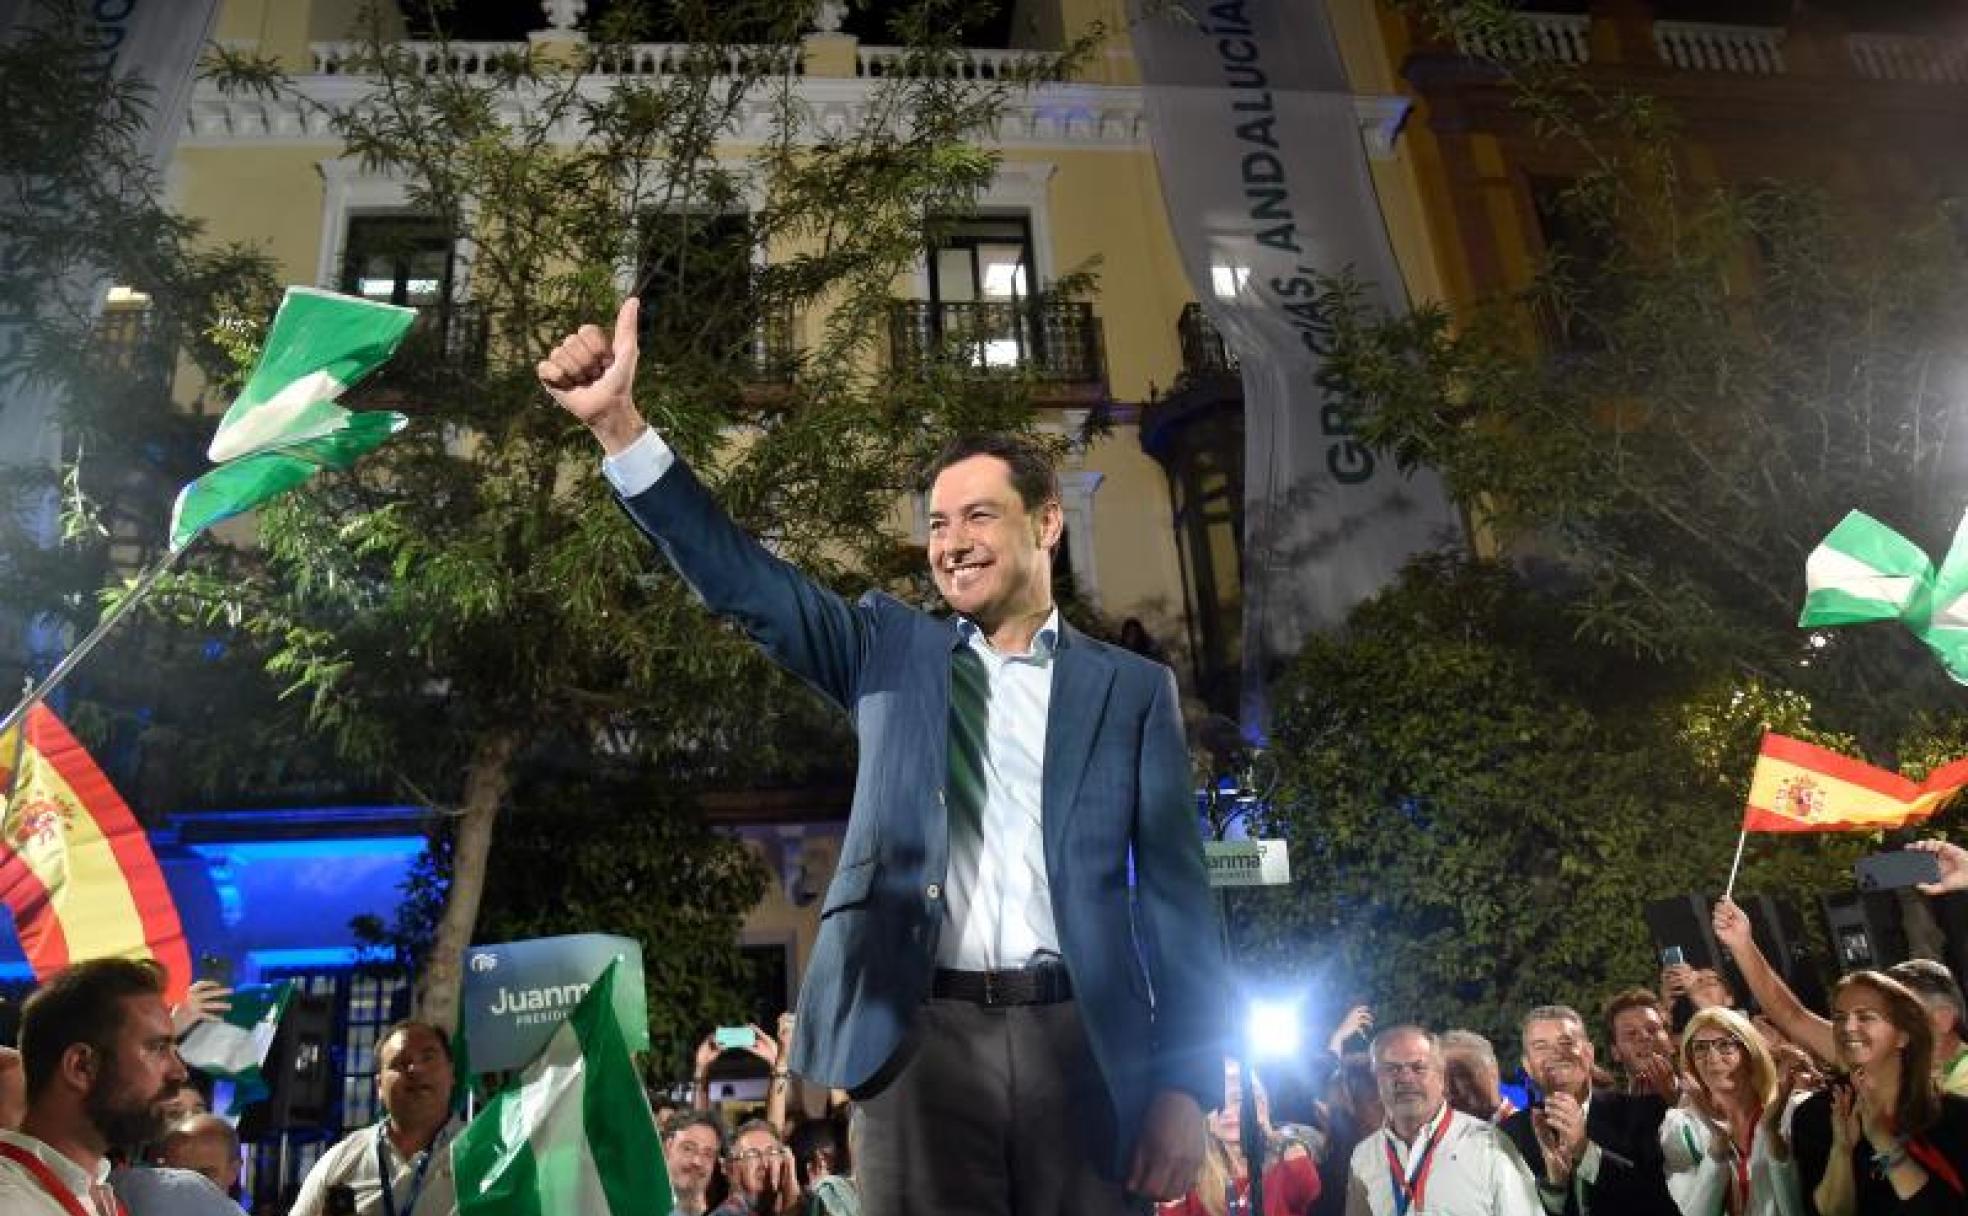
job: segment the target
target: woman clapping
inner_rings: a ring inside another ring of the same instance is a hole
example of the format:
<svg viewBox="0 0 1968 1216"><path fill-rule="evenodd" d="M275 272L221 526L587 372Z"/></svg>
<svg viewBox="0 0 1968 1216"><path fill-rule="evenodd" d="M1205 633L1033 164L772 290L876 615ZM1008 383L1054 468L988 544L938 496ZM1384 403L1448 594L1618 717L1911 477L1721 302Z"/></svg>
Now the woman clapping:
<svg viewBox="0 0 1968 1216"><path fill-rule="evenodd" d="M1669 1192L1683 1216L1797 1216L1804 1211L1801 1191L1787 1142L1795 1069L1779 1068L1762 1036L1746 1018L1726 1007L1714 1006L1697 1010L1682 1034L1678 1065L1688 1080L1680 1106L1669 1111L1662 1124L1661 1139Z"/></svg>

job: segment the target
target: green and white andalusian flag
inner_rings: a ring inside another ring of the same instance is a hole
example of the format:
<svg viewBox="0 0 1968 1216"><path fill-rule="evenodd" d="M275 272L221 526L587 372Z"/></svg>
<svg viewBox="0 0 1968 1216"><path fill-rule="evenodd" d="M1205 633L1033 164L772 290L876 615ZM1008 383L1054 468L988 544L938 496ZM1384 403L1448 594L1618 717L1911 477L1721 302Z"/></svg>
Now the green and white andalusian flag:
<svg viewBox="0 0 1968 1216"><path fill-rule="evenodd" d="M666 1216L674 1207L660 1136L614 1007L613 992L622 965L612 962L513 1085L494 1098L451 1144L459 1216Z"/></svg>
<svg viewBox="0 0 1968 1216"><path fill-rule="evenodd" d="M230 1080L235 1088L226 1113L235 1113L270 1092L261 1070L293 990L291 980L245 986L235 989L229 998L230 1010L219 1020L200 1021L188 1031L178 1050L187 1067L195 1068L218 1080Z"/></svg>
<svg viewBox="0 0 1968 1216"><path fill-rule="evenodd" d="M177 552L209 526L251 509L301 484L321 469L346 469L408 423L403 415L386 411L354 413L334 403L345 391L384 364L397 349L416 317L415 310L306 287L289 287L250 378L221 421L207 454L219 467L183 488L173 509L170 545Z"/></svg>
<svg viewBox="0 0 1968 1216"><path fill-rule="evenodd" d="M1964 517L1938 570L1919 547L1879 521L1854 510L1807 556L1807 597L1798 623L1803 627L1832 626L1897 619L1934 652L1955 680L1968 683L1968 515Z"/></svg>

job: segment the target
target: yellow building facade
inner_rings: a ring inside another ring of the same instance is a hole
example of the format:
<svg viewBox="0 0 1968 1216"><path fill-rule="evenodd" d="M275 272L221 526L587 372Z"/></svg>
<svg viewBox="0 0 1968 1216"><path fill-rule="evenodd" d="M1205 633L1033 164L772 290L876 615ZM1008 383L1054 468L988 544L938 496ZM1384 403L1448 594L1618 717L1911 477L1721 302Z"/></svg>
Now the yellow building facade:
<svg viewBox="0 0 1968 1216"><path fill-rule="evenodd" d="M1183 270L1165 211L1120 0L1026 0L1013 22L1032 50L1052 47L1096 22L1110 34L1079 79L1037 87L1015 97L996 138L1002 166L978 206L986 226L960 256L937 250L897 294L934 311L986 304L1003 294L1007 258L1041 284L1077 267L1098 264L1099 292L1059 329L1085 356L1065 361L1038 406L1041 425L1073 435L1097 407L1112 427L1070 457L1062 475L1075 589L1113 622L1138 619L1176 666L1187 693L1196 693L1193 606L1198 563L1216 563L1215 583L1234 620L1235 536L1221 536L1213 553L1185 547L1175 523L1171 470L1144 449L1143 417L1200 370L1179 323L1197 297ZM205 224L210 240L255 244L273 259L285 281L345 288L364 231L415 217L403 182L364 171L306 106L226 95L201 85L165 181L171 205ZM818 902L837 858L845 801L827 796L766 802L737 792L713 804L712 819L750 842L775 880L744 931L766 974L783 975L789 1002L817 931ZM1354 109L1411 294L1433 298L1444 290L1417 167L1400 132L1409 104L1399 87L1388 19L1370 0L1332 0L1331 15L1360 89ZM330 106L360 94L365 81L347 69L354 0L225 0L214 37L224 46L277 59L308 100ZM801 89L818 102L851 108L866 98L891 51L817 29L807 39ZM567 53L580 35L542 19L528 41L546 53ZM1016 46L971 52L980 72L1024 52ZM447 70L473 71L469 57L523 48L457 44L468 56ZM395 271L398 293L438 275L412 267ZM916 507L899 505L898 527L921 528ZM790 341L812 332L813 318L795 318ZM1237 409L1232 376L1226 406ZM438 292L454 290L447 270Z"/></svg>

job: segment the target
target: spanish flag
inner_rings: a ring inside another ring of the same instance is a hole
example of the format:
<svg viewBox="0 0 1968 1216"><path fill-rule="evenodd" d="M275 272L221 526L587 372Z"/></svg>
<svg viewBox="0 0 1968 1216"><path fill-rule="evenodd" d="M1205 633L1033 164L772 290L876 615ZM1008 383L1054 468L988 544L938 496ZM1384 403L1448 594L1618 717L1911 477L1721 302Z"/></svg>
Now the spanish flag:
<svg viewBox="0 0 1968 1216"><path fill-rule="evenodd" d="M1742 830L1769 832L1871 831L1899 828L1924 821L1949 803L1968 782L1968 758L1951 761L1917 783L1899 775L1810 744L1773 733L1765 734L1753 777Z"/></svg>
<svg viewBox="0 0 1968 1216"><path fill-rule="evenodd" d="M37 978L44 979L70 963L105 957L153 958L165 968L169 978L167 1000L180 1000L192 976L189 953L175 905L141 826L93 760L52 712L36 704L17 727L0 736L0 900L11 910L24 950Z"/></svg>

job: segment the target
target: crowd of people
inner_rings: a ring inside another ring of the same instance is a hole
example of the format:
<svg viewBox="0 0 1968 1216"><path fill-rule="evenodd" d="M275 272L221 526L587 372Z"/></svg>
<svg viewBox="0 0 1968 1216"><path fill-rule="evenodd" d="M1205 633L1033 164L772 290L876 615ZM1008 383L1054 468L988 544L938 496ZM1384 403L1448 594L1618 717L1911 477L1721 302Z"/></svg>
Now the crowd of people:
<svg viewBox="0 0 1968 1216"><path fill-rule="evenodd" d="M1947 967L1927 958L1847 974L1834 985L1828 1015L1808 1008L1762 951L1742 910L1726 898L1713 909L1713 930L1745 992L1716 970L1669 965L1655 987L1615 991L1591 1017L1561 1004L1526 1009L1506 1053L1471 1029L1376 1024L1371 1007L1349 1009L1313 1060L1296 1062L1311 1085L1280 1113L1258 1077L1228 1057L1200 1165L1185 1196L1157 1206L1171 1216L1250 1214L1256 1173L1263 1216L1623 1216L1790 1216L1968 1212L1968 1002ZM235 1128L209 1112L174 1048L183 1030L210 1010L209 1000L166 1007L162 972L151 963L106 960L77 964L46 982L24 1006L18 1049L0 1049L0 1211L10 1216L237 1216L242 1155ZM687 1216L859 1216L855 1104L840 1090L795 1095L795 1017L784 1014L773 1031L704 1036L686 1099L651 1094L677 1212ZM379 1122L352 1130L318 1157L286 1210L294 1216L448 1216L457 1209L447 1145L460 1128L452 1047L442 1029L417 1020L392 1025L376 1047ZM754 1056L767 1075L762 1103L713 1102L712 1071L728 1051ZM1246 1086L1259 1129L1245 1135Z"/></svg>

